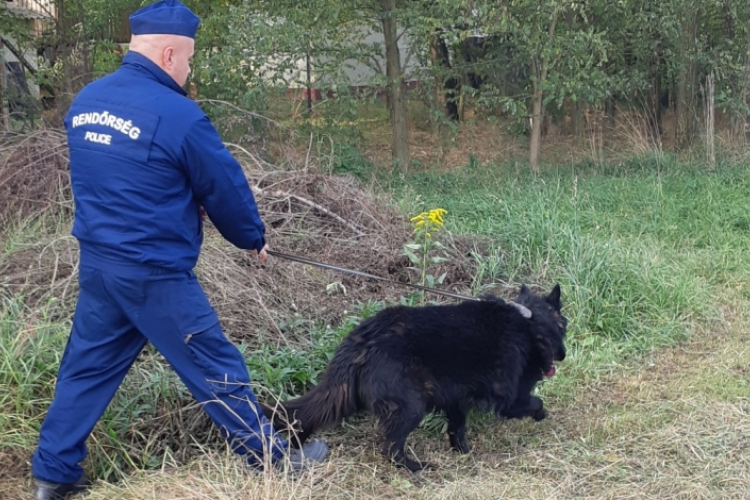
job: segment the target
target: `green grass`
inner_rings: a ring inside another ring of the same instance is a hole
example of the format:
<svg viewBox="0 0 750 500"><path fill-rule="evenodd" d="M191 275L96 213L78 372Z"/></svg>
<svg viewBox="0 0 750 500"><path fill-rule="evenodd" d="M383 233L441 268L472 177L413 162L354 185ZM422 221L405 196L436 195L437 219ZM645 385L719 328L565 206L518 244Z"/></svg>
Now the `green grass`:
<svg viewBox="0 0 750 500"><path fill-rule="evenodd" d="M32 441L41 424L40 420L53 393L50 386L55 377L64 346L61 342L61 325L47 322L44 318L32 320L23 320L23 310L18 302L6 300L0 306L0 406L3 410L0 414L0 445L28 448L32 445Z"/></svg>
<svg viewBox="0 0 750 500"><path fill-rule="evenodd" d="M261 347L251 350L245 345L239 346L247 361L251 379L256 385L255 391L260 399L271 397L286 399L291 395L299 394L317 383L319 377L325 369L339 343L351 329L364 319L385 307L383 301L356 305L353 313L344 318L341 324L334 328L311 321L301 321L297 323L280 325L287 334L297 333L297 337L306 339L304 343L278 346L276 342L260 340Z"/></svg>
<svg viewBox="0 0 750 500"><path fill-rule="evenodd" d="M651 157L602 170L585 166L549 171L537 176L507 166L494 168L479 167L474 164L446 174L415 174L394 188L407 215L437 207L447 208L446 229L456 234L479 235L493 239L491 252L479 259L479 272L486 279L516 285L526 281L550 288L556 281L562 284L565 315L568 319L574 378L595 376L597 372L607 372L627 359L686 338L697 322L711 321L719 317L716 294L729 286L747 297L750 268L745 252L750 245L750 183L744 167L725 168L712 174L696 166L658 163Z"/></svg>

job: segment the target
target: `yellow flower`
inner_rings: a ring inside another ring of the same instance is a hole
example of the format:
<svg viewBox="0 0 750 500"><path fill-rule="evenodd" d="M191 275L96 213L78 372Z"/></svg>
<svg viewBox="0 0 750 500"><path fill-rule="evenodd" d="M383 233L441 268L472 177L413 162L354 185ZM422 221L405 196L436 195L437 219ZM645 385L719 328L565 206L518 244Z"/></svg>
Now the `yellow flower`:
<svg viewBox="0 0 750 500"><path fill-rule="evenodd" d="M431 221L439 226L443 226L443 214L448 212L446 210L441 208L437 208L429 211L428 216Z"/></svg>
<svg viewBox="0 0 750 500"><path fill-rule="evenodd" d="M413 222L417 221L421 219L424 219L428 214L427 212L423 212L411 218L410 221Z"/></svg>
<svg viewBox="0 0 750 500"><path fill-rule="evenodd" d="M443 214L447 213L447 210L440 208L436 209L432 209L427 212L423 212L411 218L410 221L414 223L414 228L415 232L422 230L424 230L428 238L431 238L431 234L426 231L437 231L444 225L443 218Z"/></svg>

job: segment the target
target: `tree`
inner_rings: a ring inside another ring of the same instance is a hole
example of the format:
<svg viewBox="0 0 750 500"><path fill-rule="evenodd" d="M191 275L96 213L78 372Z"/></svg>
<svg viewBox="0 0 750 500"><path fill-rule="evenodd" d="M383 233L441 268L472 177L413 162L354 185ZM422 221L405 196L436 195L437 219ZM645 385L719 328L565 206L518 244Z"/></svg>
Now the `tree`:
<svg viewBox="0 0 750 500"><path fill-rule="evenodd" d="M679 36L677 67L676 104L676 139L675 143L678 150L688 149L693 142L697 122L695 113L698 94L699 63L697 53L700 49L698 45L698 31L701 6L701 0L686 0L678 16Z"/></svg>
<svg viewBox="0 0 750 500"><path fill-rule="evenodd" d="M541 146L542 124L544 117L544 94L549 68L553 57L550 48L555 42L555 33L562 6L555 1L551 6L551 14L545 16L542 3L539 3L539 14L541 22L536 34L539 49L531 56L532 80L532 112L530 117L531 125L531 134L529 146L529 165L532 171L539 172L540 168L539 159ZM547 27L546 39L541 31ZM545 17L549 17L549 22L544 22Z"/></svg>
<svg viewBox="0 0 750 500"><path fill-rule="evenodd" d="M374 84L385 86L391 124L394 163L409 169L408 132L406 120L406 102L402 92L403 71L397 42L403 34L398 23L400 10L394 0L342 1L316 0L300 3L290 0L268 2L261 0L246 0L221 12L213 12L206 21L206 30L214 34L201 41L197 77L204 92L216 97L237 97L255 95L255 103L270 90L309 86L308 76L312 73L320 75L315 83L318 87L335 93L339 101L344 100L349 90L349 79L346 74L347 61L355 60L370 67L376 75ZM377 31L383 35L383 43L371 44L363 42L364 34ZM300 71L300 64L311 65L310 71Z"/></svg>
<svg viewBox="0 0 750 500"><path fill-rule="evenodd" d="M410 169L410 160L408 136L408 130L406 124L406 105L402 89L403 75L398 45L398 33L396 0L380 0L380 16L384 38L386 57L387 100L393 138L393 158L394 164L402 169Z"/></svg>

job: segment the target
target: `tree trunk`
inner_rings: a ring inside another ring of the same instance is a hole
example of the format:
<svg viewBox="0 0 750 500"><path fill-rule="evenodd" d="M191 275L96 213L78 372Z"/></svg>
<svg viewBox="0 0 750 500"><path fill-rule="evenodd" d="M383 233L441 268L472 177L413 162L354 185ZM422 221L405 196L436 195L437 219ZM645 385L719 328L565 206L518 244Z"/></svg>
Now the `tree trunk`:
<svg viewBox="0 0 750 500"><path fill-rule="evenodd" d="M9 128L9 124L7 116L5 109L5 98L4 100L5 92L4 84L5 80L5 65L0 60L0 127L6 130ZM3 48L3 43L1 38L0 41L0 52Z"/></svg>
<svg viewBox="0 0 750 500"><path fill-rule="evenodd" d="M606 99L605 104L605 113L607 128L607 132L611 132L614 131L616 124L616 116L617 108L614 94L613 96L611 93Z"/></svg>
<svg viewBox="0 0 750 500"><path fill-rule="evenodd" d="M313 114L312 113L312 82L311 59L311 51L308 44L308 50L306 56L306 71L307 109L309 115Z"/></svg>
<svg viewBox="0 0 750 500"><path fill-rule="evenodd" d="M448 50L445 42L439 34L435 34L430 39L430 56L433 67L439 69L436 73L436 96L437 102L443 106L447 115L451 120L458 121L459 117L458 110L458 80L453 76L446 76L452 69L450 62Z"/></svg>
<svg viewBox="0 0 750 500"><path fill-rule="evenodd" d="M572 105L571 114L572 135L578 140L584 139L585 133L585 103L580 99L575 99ZM572 9L569 9L566 13L566 21L568 29L571 33L575 31L576 12Z"/></svg>
<svg viewBox="0 0 750 500"><path fill-rule="evenodd" d="M529 165L532 171L536 173L540 172L540 161L539 161L541 145L541 137L543 117L543 97L542 82L535 79L533 83L533 94L532 99L533 103L533 107L531 119L531 134L529 148Z"/></svg>
<svg viewBox="0 0 750 500"><path fill-rule="evenodd" d="M544 99L543 87L546 80L548 68L548 61L542 57L541 46L536 56L532 60L532 71L534 75L533 84L531 125L531 135L529 147L529 166L533 172L538 173L540 170L540 161L541 139L544 114L543 97ZM559 13L559 7L552 18L548 33L548 42L553 43L556 24Z"/></svg>
<svg viewBox="0 0 750 500"><path fill-rule="evenodd" d="M697 65L694 55L698 27L696 6L693 2L689 2L682 23L681 47L684 49L681 56L682 62L679 72L679 77L676 95L676 119L675 144L678 151L689 149L693 142L696 130L696 116L698 115L696 107L697 95Z"/></svg>
<svg viewBox="0 0 750 500"><path fill-rule="evenodd" d="M410 160L408 134L406 119L406 106L402 84L402 75L399 51L397 41L396 0L381 0L381 14L386 54L387 98L393 137L392 139L394 167L406 170L410 169Z"/></svg>
<svg viewBox="0 0 750 500"><path fill-rule="evenodd" d="M705 101L706 113L706 154L710 170L715 170L716 165L715 142L715 117L714 113L715 105L715 101L714 72L712 71L707 75L706 84Z"/></svg>
<svg viewBox="0 0 750 500"><path fill-rule="evenodd" d="M648 136L656 147L661 147L662 120L661 111L661 80L660 76L661 64L661 58L657 53L651 63L651 84L645 105L647 132Z"/></svg>
<svg viewBox="0 0 750 500"><path fill-rule="evenodd" d="M577 98L572 107L572 114L571 118L572 124L572 133L576 139L581 139L585 137L586 127L586 104Z"/></svg>
<svg viewBox="0 0 750 500"><path fill-rule="evenodd" d="M750 101L748 98L748 92L750 85L750 37L748 37L747 50L747 54L745 58L745 66L742 84L741 97L745 110L750 106ZM748 118L749 118L746 112L741 112L740 114L739 127L740 125L743 139L746 139L750 133L750 124Z"/></svg>

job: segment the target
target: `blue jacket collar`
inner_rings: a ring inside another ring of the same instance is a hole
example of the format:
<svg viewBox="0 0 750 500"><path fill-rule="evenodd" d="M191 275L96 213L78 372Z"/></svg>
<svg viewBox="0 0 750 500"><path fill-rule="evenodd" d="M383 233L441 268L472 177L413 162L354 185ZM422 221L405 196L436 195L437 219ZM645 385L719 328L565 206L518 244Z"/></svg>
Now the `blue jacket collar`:
<svg viewBox="0 0 750 500"><path fill-rule="evenodd" d="M121 68L135 71L142 75L153 79L184 96L188 93L175 82L173 78L149 59L138 52L128 51L122 61Z"/></svg>

